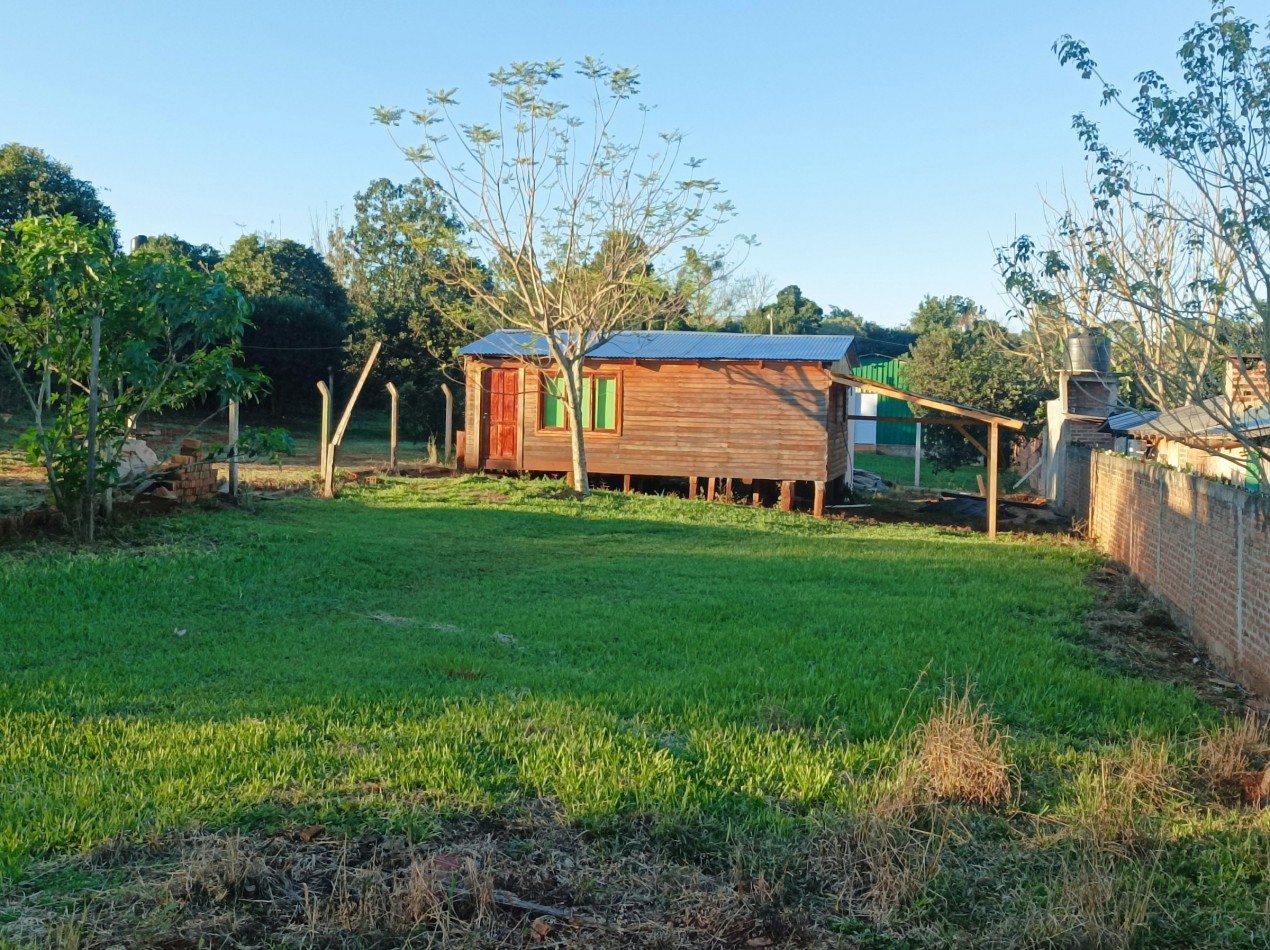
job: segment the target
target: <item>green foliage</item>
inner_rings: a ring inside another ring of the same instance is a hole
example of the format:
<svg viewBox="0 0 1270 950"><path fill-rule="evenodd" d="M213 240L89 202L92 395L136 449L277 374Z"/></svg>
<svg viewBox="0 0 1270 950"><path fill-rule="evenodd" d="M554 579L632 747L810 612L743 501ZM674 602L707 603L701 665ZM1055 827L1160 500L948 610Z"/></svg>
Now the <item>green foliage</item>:
<svg viewBox="0 0 1270 950"><path fill-rule="evenodd" d="M1018 342L1008 337L1000 327L988 321L979 321L962 330L934 323L911 347L906 369L908 388L914 392L945 399L974 408L983 409L1023 420L1028 426L1013 438L1023 439L1039 432L1044 400L1051 396L1027 359L1010 347ZM981 453L950 425L927 426L924 439L928 455L937 471L973 464ZM1009 443L1004 429L1000 465L1004 470L1010 463Z"/></svg>
<svg viewBox="0 0 1270 950"><path fill-rule="evenodd" d="M1101 105L1115 107L1129 120L1134 155L1106 141L1099 124L1081 113L1072 124L1086 151L1092 173L1088 209L1071 209L1059 220L1052 246L1038 248L1026 237L1001 250L998 262L1009 288L1025 306L1060 319L1049 350L1060 347L1066 320L1105 329L1112 339L1117 368L1132 375L1136 394L1162 409L1207 396L1216 360L1237 352L1270 352L1270 179L1266 165L1270 149L1270 50L1261 27L1220 0L1214 0L1210 16L1182 34L1173 81L1155 69L1138 73L1128 94L1104 78L1085 43L1065 35L1053 45L1059 60L1101 85ZM1218 412L1213 420L1250 451L1258 448L1241 415Z"/></svg>
<svg viewBox="0 0 1270 950"><path fill-rule="evenodd" d="M822 308L812 300L805 298L797 285L790 285L778 291L775 302L763 306L746 314L742 321L743 331L751 333L802 334L813 334L821 332L821 325L824 315Z"/></svg>
<svg viewBox="0 0 1270 950"><path fill-rule="evenodd" d="M346 370L359 371L375 340L383 340L384 349L373 377L376 392L391 380L401 393L401 434L421 442L444 428L444 397L439 387L449 378L452 389L463 390L457 350L463 343L492 326L489 316L462 288L447 283L444 278L456 268L477 268L462 244L463 227L443 194L427 180L416 178L402 185L381 177L354 198L354 223L346 230L339 225L330 233L330 259L351 303ZM456 255L464 259L457 264L450 259Z"/></svg>
<svg viewBox="0 0 1270 950"><path fill-rule="evenodd" d="M48 156L40 149L10 143L0 147L0 232L9 231L19 221L28 216L50 215L72 215L84 225L106 224L113 246L118 241L112 230L115 222L113 212L100 199L91 183L74 177L69 167Z"/></svg>
<svg viewBox="0 0 1270 950"><path fill-rule="evenodd" d="M860 317L850 310L833 306L820 324L819 333L826 334L851 335L856 337L856 353L858 358L877 356L892 358L899 356L917 339L917 334L904 327L886 327Z"/></svg>
<svg viewBox="0 0 1270 950"><path fill-rule="evenodd" d="M220 277L152 256L115 254L109 224L85 225L67 216L23 219L15 225L12 237L0 237L0 357L20 384L35 424L20 440L32 463L44 466L58 510L74 525L84 520L89 456L85 435L89 424L90 337L93 320L101 320L100 401L96 431L98 452L94 493L108 487L116 477L115 466L130 417L141 412L178 408L215 392L240 399L256 391L263 381L259 374L237 366L247 310L243 298Z"/></svg>
<svg viewBox="0 0 1270 950"><path fill-rule="evenodd" d="M938 297L927 295L923 299L910 319L908 327L911 332L918 336L937 330L966 330L972 328L985 317L985 311L971 299L957 295Z"/></svg>
<svg viewBox="0 0 1270 950"><path fill-rule="evenodd" d="M326 378L331 368L341 366L349 309L347 297L326 261L311 248L292 240L248 235L238 239L216 269L251 303L251 320L243 337L243 348L272 380L271 394L273 407L311 407L316 402L315 383Z"/></svg>
<svg viewBox="0 0 1270 950"><path fill-rule="evenodd" d="M155 255L167 260L182 261L197 269L210 272L222 261L223 256L219 250L208 244L195 245L174 235L160 235L148 238L138 251L133 252L148 255Z"/></svg>

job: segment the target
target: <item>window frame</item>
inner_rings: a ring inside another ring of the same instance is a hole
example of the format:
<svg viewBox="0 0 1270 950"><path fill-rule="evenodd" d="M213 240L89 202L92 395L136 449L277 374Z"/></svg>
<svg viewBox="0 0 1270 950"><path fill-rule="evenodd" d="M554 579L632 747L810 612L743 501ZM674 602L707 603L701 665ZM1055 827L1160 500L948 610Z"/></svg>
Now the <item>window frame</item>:
<svg viewBox="0 0 1270 950"><path fill-rule="evenodd" d="M623 420L624 381L621 370L601 371L583 371L584 390L583 396L584 408L587 417L584 421L584 432L600 436L614 437L621 435ZM555 381L562 381L563 377L560 370L539 370L539 392L537 418L537 430L542 433L568 433L571 429L571 419L562 393L558 395L554 392ZM613 380L614 424L612 428L595 428L596 384L597 379ZM547 398L556 398L561 404L564 425L556 426L547 424Z"/></svg>

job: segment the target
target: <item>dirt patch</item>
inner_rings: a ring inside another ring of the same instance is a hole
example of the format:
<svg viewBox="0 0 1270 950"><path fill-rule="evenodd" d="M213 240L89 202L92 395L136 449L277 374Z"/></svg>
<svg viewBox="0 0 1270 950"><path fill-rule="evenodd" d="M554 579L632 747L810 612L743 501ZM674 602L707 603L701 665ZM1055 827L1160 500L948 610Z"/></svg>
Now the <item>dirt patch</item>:
<svg viewBox="0 0 1270 950"><path fill-rule="evenodd" d="M1247 710L1270 711L1270 705L1216 668L1205 652L1178 627L1164 603L1147 591L1127 570L1115 565L1107 565L1096 570L1089 580L1100 592L1100 604L1085 618L1091 649L1117 668L1137 676L1190 687L1205 702L1231 715L1243 715Z"/></svg>
<svg viewBox="0 0 1270 950"><path fill-rule="evenodd" d="M714 948L832 946L827 935L805 930L792 910L780 906L781 889L760 878L713 874L629 841L620 853L576 830L511 824L467 824L426 845L377 835L353 839L328 836L320 824L275 837L197 833L107 844L83 857L33 870L33 881L54 874L84 882L78 893L65 895L75 912L52 910L37 892L11 891L0 910L0 938L46 945L73 937L80 948L145 947L367 947L436 946L472 948L519 946Z"/></svg>

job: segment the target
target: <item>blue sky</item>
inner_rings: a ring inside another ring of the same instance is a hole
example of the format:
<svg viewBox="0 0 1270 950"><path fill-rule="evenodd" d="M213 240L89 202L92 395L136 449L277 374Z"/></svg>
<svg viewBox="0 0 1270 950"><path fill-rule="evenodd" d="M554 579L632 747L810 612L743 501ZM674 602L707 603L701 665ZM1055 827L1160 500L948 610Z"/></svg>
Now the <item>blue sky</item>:
<svg viewBox="0 0 1270 950"><path fill-rule="evenodd" d="M377 176L407 180L414 172L369 115L373 105L423 106L428 88L458 87L468 103L486 97L485 74L511 61L596 56L641 70L643 93L663 126L681 129L740 211L734 227L760 239L742 267L770 275L777 288L793 283L823 306L840 305L886 325L904 321L925 293L970 295L999 316L1007 309L992 265L994 245L1041 227L1041 195L1084 180L1083 157L1069 125L1073 112L1099 113L1097 87L1058 65L1050 46L1064 32L1084 39L1110 77L1127 88L1138 71L1172 65L1180 34L1210 9L1196 0L1080 0L1051 4L989 0L896 3L530 2L437 3L407 2L36 3L0 0L0 18L9 37L0 94L0 139L41 147L97 186L116 213L122 235L167 233L227 248L243 232L262 231L303 240Z"/></svg>

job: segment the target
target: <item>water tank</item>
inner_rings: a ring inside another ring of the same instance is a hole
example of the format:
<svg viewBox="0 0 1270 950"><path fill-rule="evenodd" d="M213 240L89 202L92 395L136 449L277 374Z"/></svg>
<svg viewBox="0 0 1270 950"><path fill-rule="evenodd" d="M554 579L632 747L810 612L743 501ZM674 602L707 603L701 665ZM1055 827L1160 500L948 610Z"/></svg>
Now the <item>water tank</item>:
<svg viewBox="0 0 1270 950"><path fill-rule="evenodd" d="M137 235L132 238L131 243L130 251L135 252L148 243L149 238L145 235Z"/></svg>
<svg viewBox="0 0 1270 950"><path fill-rule="evenodd" d="M1066 340L1066 369L1073 373L1110 373L1110 345L1108 339L1098 331L1083 329L1070 334Z"/></svg>

